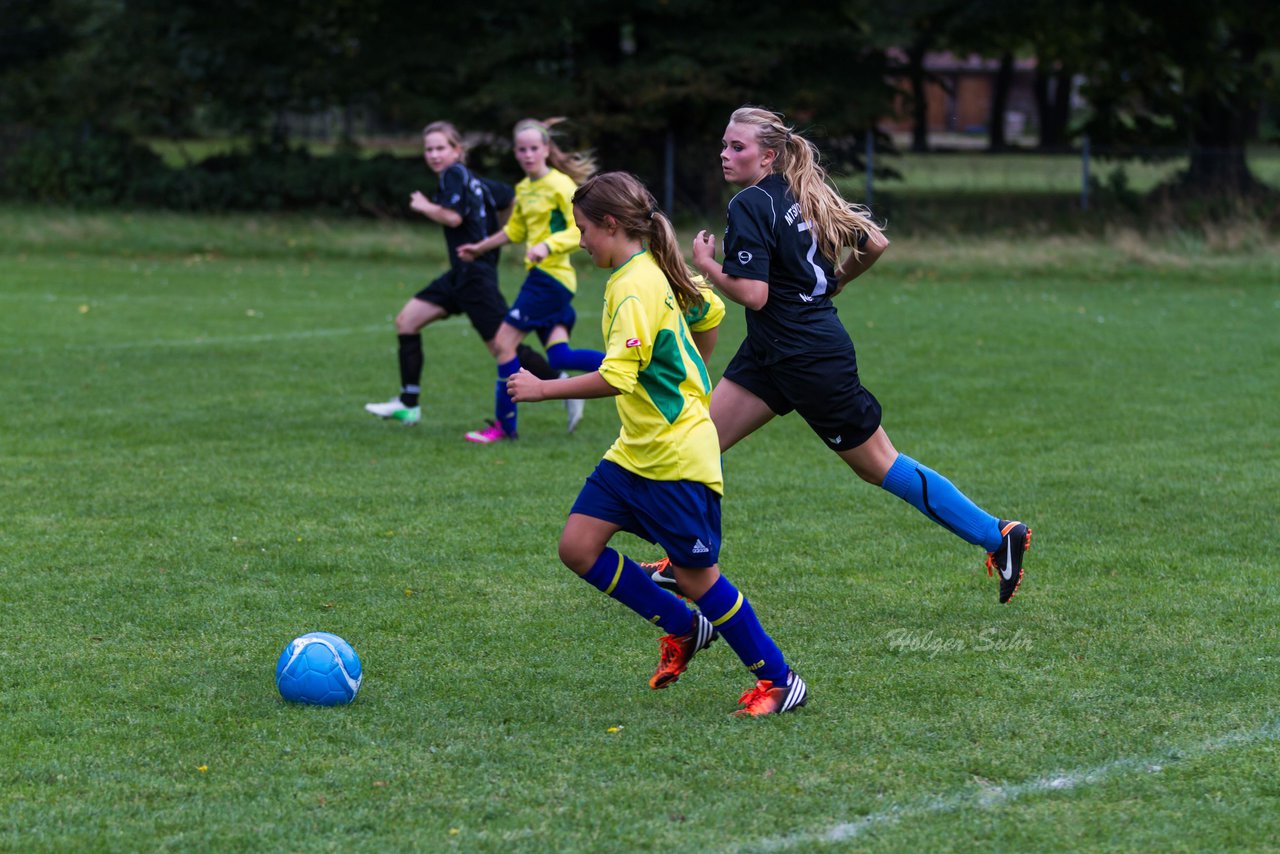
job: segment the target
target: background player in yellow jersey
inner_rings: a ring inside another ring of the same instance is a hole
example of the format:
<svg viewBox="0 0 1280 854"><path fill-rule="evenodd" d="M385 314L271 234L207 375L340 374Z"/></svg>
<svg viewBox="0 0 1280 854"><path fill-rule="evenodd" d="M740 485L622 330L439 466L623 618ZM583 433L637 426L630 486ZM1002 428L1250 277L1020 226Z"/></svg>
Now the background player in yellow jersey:
<svg viewBox="0 0 1280 854"><path fill-rule="evenodd" d="M750 603L719 570L722 479L717 433L709 413L710 380L685 318L685 312L702 304L703 295L683 262L673 229L644 185L631 174L612 172L587 180L572 197L582 244L598 267L614 269L606 285L602 330L607 350L598 371L573 378L544 381L521 369L507 383L512 397L517 401L615 396L622 431L584 485L569 515L559 546L560 559L584 580L664 629L658 665L649 686L661 689L677 679L697 652L722 635L757 679L756 686L741 696L739 714L752 716L789 711L807 702L807 688L758 621ZM617 531L628 531L664 548L682 588L698 609L692 612L677 596L660 588L638 564L607 546Z"/></svg>
<svg viewBox="0 0 1280 854"><path fill-rule="evenodd" d="M523 119L514 127L514 151L525 176L515 187L515 209L505 226L479 241L457 247L458 257L467 262L509 242L526 242L526 279L495 337L499 380L495 392L497 419L486 428L468 433L466 439L484 444L517 437L517 409L506 393L506 379L520 367L516 350L529 332L536 332L547 349L547 357L553 371L595 371L604 355L597 350L573 350L568 342L576 317L571 302L577 288L576 274L568 256L579 247L579 231L574 221L571 199L578 185L596 169L592 157L581 152L565 153L553 141L550 128L562 119ZM568 428L571 433L582 417L582 400L568 400Z"/></svg>

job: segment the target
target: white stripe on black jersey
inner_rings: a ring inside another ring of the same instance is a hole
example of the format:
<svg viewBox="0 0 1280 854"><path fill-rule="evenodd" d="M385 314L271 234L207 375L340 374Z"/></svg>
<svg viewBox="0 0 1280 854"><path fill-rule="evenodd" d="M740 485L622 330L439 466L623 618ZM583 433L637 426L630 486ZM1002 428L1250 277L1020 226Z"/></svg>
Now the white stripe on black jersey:
<svg viewBox="0 0 1280 854"><path fill-rule="evenodd" d="M830 297L836 278L831 260L820 256L810 224L801 217L799 207L782 176L774 173L735 195L729 204L724 242L724 273L737 277L768 282L768 299L762 310L747 310L747 341L764 365L795 354L842 350L852 346L848 335L838 318Z"/></svg>

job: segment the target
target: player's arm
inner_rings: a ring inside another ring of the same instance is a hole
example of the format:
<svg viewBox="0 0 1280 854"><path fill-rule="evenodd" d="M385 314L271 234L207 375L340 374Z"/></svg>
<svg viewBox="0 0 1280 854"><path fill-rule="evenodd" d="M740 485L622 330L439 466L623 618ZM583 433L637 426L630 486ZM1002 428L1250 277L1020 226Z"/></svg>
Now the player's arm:
<svg viewBox="0 0 1280 854"><path fill-rule="evenodd" d="M507 380L507 393L517 403L564 399L591 399L615 396L621 393L618 389L608 383L598 371L562 379L542 380L523 368Z"/></svg>
<svg viewBox="0 0 1280 854"><path fill-rule="evenodd" d="M702 304L691 308L685 312L684 316L689 328L693 342L704 362L708 362L718 340L718 328L726 313L723 300L715 293L702 276L694 276L693 280L700 290L703 298Z"/></svg>
<svg viewBox="0 0 1280 854"><path fill-rule="evenodd" d="M505 230L500 230L475 243L460 245L456 250L458 257L464 261L470 262L494 249L511 242Z"/></svg>
<svg viewBox="0 0 1280 854"><path fill-rule="evenodd" d="M448 227L455 228L462 224L462 216L459 212L433 202L418 190L411 194L410 201L410 207L435 222Z"/></svg>
<svg viewBox="0 0 1280 854"><path fill-rule="evenodd" d="M705 363L709 362L717 342L718 338L718 326L708 330L702 331L691 331L691 335L693 342L704 362Z"/></svg>
<svg viewBox="0 0 1280 854"><path fill-rule="evenodd" d="M760 280L736 277L724 272L723 267L715 258L715 236L703 229L694 239L693 250L694 265L704 277L729 299L750 309L759 311L768 302L768 283Z"/></svg>
<svg viewBox="0 0 1280 854"><path fill-rule="evenodd" d="M889 241L882 232L877 231L873 232L867 231L865 237L865 241L859 247L858 251L851 251L838 269L838 282L835 294L840 293L847 284L869 269L881 256L888 247Z"/></svg>

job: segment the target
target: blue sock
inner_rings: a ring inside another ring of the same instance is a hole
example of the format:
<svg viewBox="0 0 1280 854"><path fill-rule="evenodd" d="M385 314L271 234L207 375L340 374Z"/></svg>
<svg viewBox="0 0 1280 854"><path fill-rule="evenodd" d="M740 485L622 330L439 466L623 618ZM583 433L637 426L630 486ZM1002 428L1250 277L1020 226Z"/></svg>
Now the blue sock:
<svg viewBox="0 0 1280 854"><path fill-rule="evenodd" d="M722 574L707 592L695 603L700 611L713 625L756 678L772 681L776 684L785 684L789 670L782 653L770 636L766 633L746 597Z"/></svg>
<svg viewBox="0 0 1280 854"><path fill-rule="evenodd" d="M547 353L548 361L552 369L558 372L572 370L582 372L589 372L598 370L603 361L604 353L600 351L585 349L572 350L566 340L547 346Z"/></svg>
<svg viewBox="0 0 1280 854"><path fill-rule="evenodd" d="M649 622L657 624L668 634L684 635L692 631L693 615L680 598L661 588L634 561L607 547L589 571L581 577L605 594L627 606Z"/></svg>
<svg viewBox="0 0 1280 854"><path fill-rule="evenodd" d="M899 455L884 478L882 488L913 505L932 520L970 543L984 547L989 552L995 551L1001 543L999 520L977 506L944 477L903 454Z"/></svg>
<svg viewBox="0 0 1280 854"><path fill-rule="evenodd" d="M517 429L517 409L516 405L507 392L506 383L508 377L517 372L521 368L518 356L505 363L499 364L497 368L498 378L495 389L495 420L508 435L516 435Z"/></svg>

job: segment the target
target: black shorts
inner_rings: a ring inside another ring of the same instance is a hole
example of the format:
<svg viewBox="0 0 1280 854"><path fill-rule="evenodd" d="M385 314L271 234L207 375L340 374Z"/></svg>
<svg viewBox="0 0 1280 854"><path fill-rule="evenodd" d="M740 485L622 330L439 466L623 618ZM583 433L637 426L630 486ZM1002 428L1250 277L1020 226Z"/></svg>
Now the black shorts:
<svg viewBox="0 0 1280 854"><path fill-rule="evenodd" d="M487 342L494 337L508 310L507 302L499 290L497 269L485 264L469 264L450 269L416 294L414 298L438 305L449 315L465 314L481 338Z"/></svg>
<svg viewBox="0 0 1280 854"><path fill-rule="evenodd" d="M874 434L881 424L881 406L875 397L859 383L855 351L852 346L837 352L791 356L770 364L761 364L745 341L722 375L757 396L777 415L785 415L795 409L829 448L835 451L849 450L862 444Z"/></svg>

